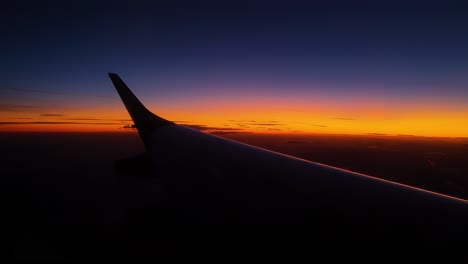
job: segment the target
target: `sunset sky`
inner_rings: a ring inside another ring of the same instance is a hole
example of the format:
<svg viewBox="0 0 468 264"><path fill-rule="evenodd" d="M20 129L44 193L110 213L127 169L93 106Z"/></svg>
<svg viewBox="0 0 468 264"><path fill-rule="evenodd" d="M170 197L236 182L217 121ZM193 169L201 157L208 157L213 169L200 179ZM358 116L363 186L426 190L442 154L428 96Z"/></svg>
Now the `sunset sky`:
<svg viewBox="0 0 468 264"><path fill-rule="evenodd" d="M122 4L115 1L94 3L83 1L16 1L3 7L0 15L2 35L0 73L0 131L128 131L124 126L132 123L107 74L116 72L151 111L167 119L211 131L277 133L376 134L456 137L468 137L468 8L462 3L439 1L436 5L427 1L411 4L395 1L316 1L312 4L307 1L168 1L164 3L132 1Z"/></svg>

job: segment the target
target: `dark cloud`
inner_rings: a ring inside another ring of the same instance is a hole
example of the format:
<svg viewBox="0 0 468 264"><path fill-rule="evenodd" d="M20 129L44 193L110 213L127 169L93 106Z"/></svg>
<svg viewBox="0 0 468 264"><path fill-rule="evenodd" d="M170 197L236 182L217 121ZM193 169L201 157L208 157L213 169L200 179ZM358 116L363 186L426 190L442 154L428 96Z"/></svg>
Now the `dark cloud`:
<svg viewBox="0 0 468 264"><path fill-rule="evenodd" d="M249 125L260 126L275 126L284 125L280 123L253 123Z"/></svg>
<svg viewBox="0 0 468 264"><path fill-rule="evenodd" d="M239 123L235 125L239 126L237 127L249 128L250 126L245 124L241 124Z"/></svg>
<svg viewBox="0 0 468 264"><path fill-rule="evenodd" d="M94 121L99 120L103 120L105 119L89 118L63 118L66 120L84 121ZM118 121L116 120L111 120L114 121Z"/></svg>
<svg viewBox="0 0 468 264"><path fill-rule="evenodd" d="M197 130L204 131L214 130L217 131L241 131L244 129L236 128L216 127L214 127L203 125L197 125L193 124L187 125L189 124L183 124L183 126L189 127Z"/></svg>
<svg viewBox="0 0 468 264"><path fill-rule="evenodd" d="M255 123L258 121L254 120L234 120L230 119L232 120L227 120L228 122L235 123ZM274 122L276 121L272 121L270 122Z"/></svg>
<svg viewBox="0 0 468 264"><path fill-rule="evenodd" d="M129 129L136 129L136 126L132 124L133 125L126 125L120 128Z"/></svg>
<svg viewBox="0 0 468 264"><path fill-rule="evenodd" d="M406 137L416 137L416 135L406 134L398 134L395 136Z"/></svg>
<svg viewBox="0 0 468 264"><path fill-rule="evenodd" d="M0 111L17 112L27 112L31 110L32 109L36 109L39 107L37 106L30 105L12 104L0 104Z"/></svg>
<svg viewBox="0 0 468 264"><path fill-rule="evenodd" d="M231 119L226 121L230 122L226 124L223 124L224 127L229 126L236 127L243 130L253 129L257 129L259 128L270 131L280 131L284 130L284 126L286 126L286 124L275 120L267 121L260 122L255 120L237 120Z"/></svg>
<svg viewBox="0 0 468 264"><path fill-rule="evenodd" d="M245 128L258 127L267 127L282 126L286 124L276 121L272 121L262 122L258 123L257 121L253 120L231 120L233 119L227 121L234 126ZM226 124L223 126L227 126ZM271 130L273 129L269 129L267 130Z"/></svg>
<svg viewBox="0 0 468 264"><path fill-rule="evenodd" d="M10 119L15 119L26 120L30 120L34 118L22 117L17 117L15 118L7 118Z"/></svg>
<svg viewBox="0 0 468 264"><path fill-rule="evenodd" d="M312 124L311 125L313 126L325 128L323 127L328 127L324 125Z"/></svg>
<svg viewBox="0 0 468 264"><path fill-rule="evenodd" d="M379 133L367 133L369 135L382 136L386 136L389 134Z"/></svg>
<svg viewBox="0 0 468 264"><path fill-rule="evenodd" d="M61 117L66 115L60 114L51 114L47 113L45 114L40 114L40 116L47 117Z"/></svg>

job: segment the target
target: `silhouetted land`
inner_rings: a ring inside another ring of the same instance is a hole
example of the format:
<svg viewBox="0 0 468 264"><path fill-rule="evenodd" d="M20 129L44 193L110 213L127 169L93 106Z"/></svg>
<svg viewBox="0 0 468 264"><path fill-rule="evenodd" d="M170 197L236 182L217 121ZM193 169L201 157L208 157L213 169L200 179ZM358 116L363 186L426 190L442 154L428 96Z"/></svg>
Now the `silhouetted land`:
<svg viewBox="0 0 468 264"><path fill-rule="evenodd" d="M223 137L308 160L342 168L458 197L468 199L468 139L460 138L432 138L405 136L349 135L299 135L236 133L225 133ZM44 174L62 179L67 177L60 173L84 175L104 184L114 178L114 161L144 152L143 146L136 132L126 133L0 133L0 140L2 147L1 157L4 164L2 168L4 175Z"/></svg>
<svg viewBox="0 0 468 264"><path fill-rule="evenodd" d="M136 132L122 133L0 133L1 156L2 164L1 191L6 197L2 199L3 231L11 257L15 260L85 260L98 251L102 256L121 256L115 253L133 248L130 252L153 254L155 246L161 252L171 247L171 242L164 238L175 235L177 230L169 229L170 209L163 207L167 197L157 178L135 178L119 175L115 170L114 161L136 155L143 151L143 146ZM322 163L347 169L463 198L468 199L468 139L440 139L409 137L363 136L297 135L267 135L240 133L229 133L222 136L275 151Z"/></svg>
<svg viewBox="0 0 468 264"><path fill-rule="evenodd" d="M468 199L468 138L432 138L408 136L348 135L270 135L231 133L223 136L236 140L278 152L321 163L405 184L466 199Z"/></svg>

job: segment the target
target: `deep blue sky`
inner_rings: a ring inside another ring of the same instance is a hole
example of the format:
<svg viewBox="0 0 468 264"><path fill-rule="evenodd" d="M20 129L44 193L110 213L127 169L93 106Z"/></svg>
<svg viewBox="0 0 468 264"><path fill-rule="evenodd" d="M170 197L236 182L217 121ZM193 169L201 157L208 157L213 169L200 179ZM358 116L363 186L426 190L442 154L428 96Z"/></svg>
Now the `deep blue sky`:
<svg viewBox="0 0 468 264"><path fill-rule="evenodd" d="M468 21L467 10L462 1L453 4L423 2L410 4L392 1L370 1L373 5L351 1L318 1L317 5L291 1L215 1L211 2L197 1L164 1L161 5L154 1L130 1L121 4L117 1L93 3L62 1L27 1L22 4L20 0L14 7L7 7L2 15L2 78L8 86L29 85L33 82L49 89L56 89L74 82L95 82L105 71L117 71L125 76L136 75L143 82L145 78L155 78L159 80L173 82L174 78L201 81L222 79L246 80L250 78L271 81L323 82L330 83L367 82L389 84L406 90L409 83L415 88L425 88L439 82L450 83L449 89L461 89L467 83L468 57ZM73 79L80 75L82 80Z"/></svg>
<svg viewBox="0 0 468 264"><path fill-rule="evenodd" d="M155 96L154 89L160 98L193 98L225 93L232 94L239 90L265 89L273 93L301 93L311 91L323 93L341 100L349 96L370 94L395 100L411 100L422 97L435 97L461 104L468 101L468 9L463 1L277 1L130 1L123 3L116 1L100 1L96 3L84 1L17 1L2 6L1 74L3 94L3 104L20 100L11 90L34 90L57 93L114 97L106 73L117 72L144 96Z"/></svg>

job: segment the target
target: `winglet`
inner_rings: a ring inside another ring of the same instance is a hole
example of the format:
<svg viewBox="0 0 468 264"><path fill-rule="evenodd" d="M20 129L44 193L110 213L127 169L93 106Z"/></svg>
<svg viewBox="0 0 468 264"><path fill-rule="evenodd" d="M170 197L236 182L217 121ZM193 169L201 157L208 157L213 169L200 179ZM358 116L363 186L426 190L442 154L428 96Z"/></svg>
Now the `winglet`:
<svg viewBox="0 0 468 264"><path fill-rule="evenodd" d="M121 79L117 74L113 73L108 73L119 95L132 119L142 139L145 146L148 150L149 146L148 142L152 131L159 127L175 124L173 122L169 121L158 116L154 114L145 107L138 99Z"/></svg>

